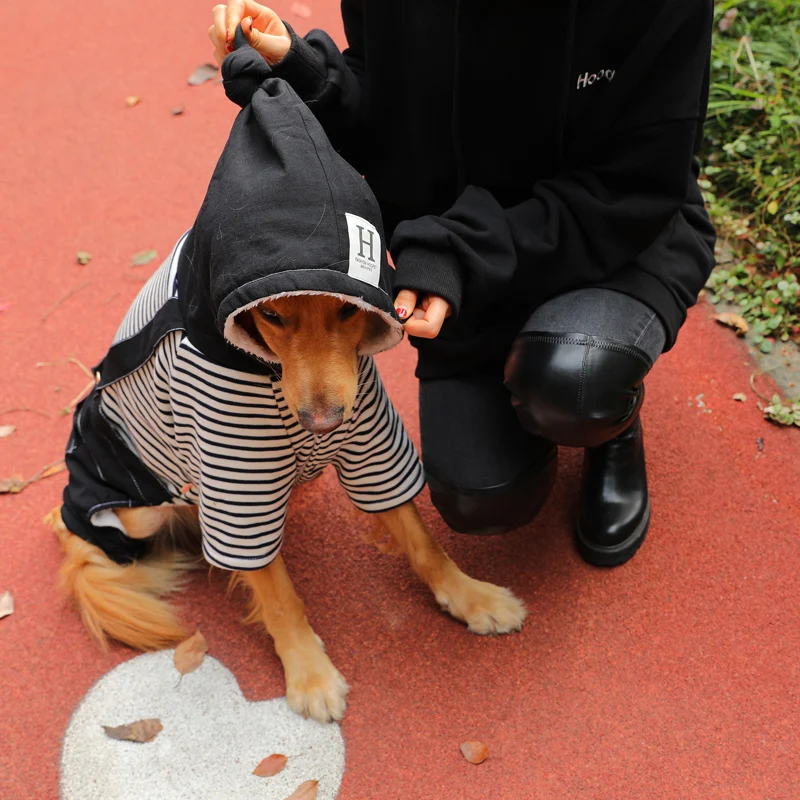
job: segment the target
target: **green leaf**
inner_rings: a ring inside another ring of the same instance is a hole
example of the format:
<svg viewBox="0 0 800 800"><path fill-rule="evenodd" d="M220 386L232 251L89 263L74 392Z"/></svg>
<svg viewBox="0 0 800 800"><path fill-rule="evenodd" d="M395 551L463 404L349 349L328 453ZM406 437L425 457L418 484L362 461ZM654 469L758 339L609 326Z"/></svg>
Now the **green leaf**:
<svg viewBox="0 0 800 800"><path fill-rule="evenodd" d="M773 331L777 329L781 323L783 319L783 315L777 315L772 317L771 317L767 323L768 328Z"/></svg>
<svg viewBox="0 0 800 800"><path fill-rule="evenodd" d="M777 201L773 200L767 206L767 211L770 215L774 215L778 212L779 206Z"/></svg>
<svg viewBox="0 0 800 800"><path fill-rule="evenodd" d="M761 343L759 347L760 351L765 354L771 353L773 349L773 343L765 338Z"/></svg>
<svg viewBox="0 0 800 800"><path fill-rule="evenodd" d="M157 258L157 251L151 249L149 250L141 251L133 256L131 260L131 266L136 267L145 266Z"/></svg>

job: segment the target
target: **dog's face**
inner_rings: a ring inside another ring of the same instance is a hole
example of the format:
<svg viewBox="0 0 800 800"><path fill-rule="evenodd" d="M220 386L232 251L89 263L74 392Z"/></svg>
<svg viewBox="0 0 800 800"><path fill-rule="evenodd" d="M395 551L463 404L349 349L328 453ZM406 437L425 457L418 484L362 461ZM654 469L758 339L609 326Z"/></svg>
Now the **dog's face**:
<svg viewBox="0 0 800 800"><path fill-rule="evenodd" d="M351 413L358 384L358 355L360 343L372 332L376 315L329 295L299 295L267 300L250 310L252 321L259 336L282 364L282 390L289 407L304 429L317 433L327 433L337 428Z"/></svg>

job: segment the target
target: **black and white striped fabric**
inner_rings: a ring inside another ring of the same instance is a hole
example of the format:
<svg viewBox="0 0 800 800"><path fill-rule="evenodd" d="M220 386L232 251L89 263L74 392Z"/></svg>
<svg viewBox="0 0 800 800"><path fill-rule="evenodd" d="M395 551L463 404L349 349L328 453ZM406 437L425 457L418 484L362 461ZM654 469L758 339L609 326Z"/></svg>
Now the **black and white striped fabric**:
<svg viewBox="0 0 800 800"><path fill-rule="evenodd" d="M328 435L315 435L302 429L287 407L278 378L226 368L206 357L180 329L163 336L148 360L132 372L101 388L101 410L124 442L162 483L174 503L196 503L199 507L205 557L210 563L228 570L247 570L265 567L280 550L290 493L294 485L312 479L331 463L352 502L367 513L391 509L413 498L424 486L423 472L417 453L383 387L372 357L360 357L359 384L353 413L343 425ZM116 334L115 344L134 338L174 294L179 246L142 289ZM108 524L107 513L95 523Z"/></svg>

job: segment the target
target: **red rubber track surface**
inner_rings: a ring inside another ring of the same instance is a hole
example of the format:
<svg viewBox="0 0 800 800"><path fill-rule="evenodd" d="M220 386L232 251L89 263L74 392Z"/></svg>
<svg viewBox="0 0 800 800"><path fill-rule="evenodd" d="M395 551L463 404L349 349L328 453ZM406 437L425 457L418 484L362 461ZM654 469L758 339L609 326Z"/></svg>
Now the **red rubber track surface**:
<svg viewBox="0 0 800 800"><path fill-rule="evenodd" d="M485 540L451 534L422 495L421 507L435 534L466 572L512 587L529 605L530 616L521 634L490 639L476 637L442 614L402 561L380 555L359 539L370 523L350 509L332 474L295 494L288 529L285 557L312 622L353 688L343 729L348 760L341 799L466 800L514 798L800 798L798 770L800 537L800 436L763 423L747 381L753 367L741 344L701 306L693 310L677 347L660 361L649 379L644 417L654 520L646 543L632 563L609 572L588 567L573 552L571 532L581 453L563 450L558 485L535 525L507 536ZM100 359L141 281L157 264L131 269L131 254L154 247L162 258L193 220L235 112L219 85L186 86L186 76L209 56L210 1L46 3L7 21L6 70L0 114L0 262L2 266L0 329L0 410L23 405L49 412L50 419L26 411L3 415L0 424L16 424L16 434L0 441L1 478L17 472L27 477L62 455L71 421L57 412L85 385L86 378L73 364L36 368L35 363L75 356L90 366ZM59 549L41 517L59 503L63 473L0 500L0 591L12 590L18 610L0 623L0 799L57 798L59 747L71 713L93 682L133 653L118 645L101 654L54 588ZM234 672L249 700L280 696L284 690L279 662L262 630L241 626L242 599L226 600L224 575L197 574L179 602L188 627L201 626L214 655ZM406 344L379 360L391 395L417 439L414 353ZM310 20L292 14L288 0L274 6L301 31L319 25L342 41L336 2L316 0ZM476 768L462 759L457 745L478 738L490 746L489 760ZM79 248L92 252L90 265L74 264ZM75 287L83 287L42 320L49 308ZM130 94L143 99L134 109L124 103ZM744 404L731 400L741 390L749 396Z"/></svg>

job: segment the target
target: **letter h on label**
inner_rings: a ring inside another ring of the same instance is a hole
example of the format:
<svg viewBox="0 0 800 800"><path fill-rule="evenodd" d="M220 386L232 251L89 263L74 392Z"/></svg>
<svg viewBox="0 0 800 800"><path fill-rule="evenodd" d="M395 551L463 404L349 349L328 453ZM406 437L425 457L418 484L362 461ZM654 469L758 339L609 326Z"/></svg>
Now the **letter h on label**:
<svg viewBox="0 0 800 800"><path fill-rule="evenodd" d="M366 230L369 236L368 241L364 236L365 231L363 226L358 225L359 237L359 257L366 258L370 261L375 262L373 247L374 243L373 241L374 233L371 229ZM364 246L367 245L369 249L369 255L365 257L364 250Z"/></svg>

